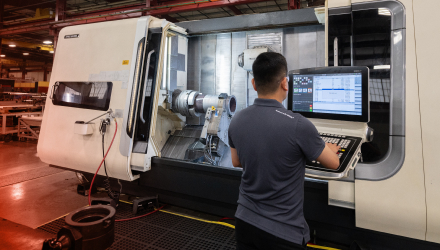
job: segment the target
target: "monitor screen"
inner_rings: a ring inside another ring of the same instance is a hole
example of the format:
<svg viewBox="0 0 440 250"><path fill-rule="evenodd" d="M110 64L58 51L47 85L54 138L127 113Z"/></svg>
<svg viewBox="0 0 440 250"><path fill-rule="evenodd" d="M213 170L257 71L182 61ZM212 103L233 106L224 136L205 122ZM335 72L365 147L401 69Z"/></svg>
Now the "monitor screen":
<svg viewBox="0 0 440 250"><path fill-rule="evenodd" d="M289 109L302 114L307 117L316 118L368 122L368 68L364 67L327 67L325 68L317 68L297 70L289 72Z"/></svg>

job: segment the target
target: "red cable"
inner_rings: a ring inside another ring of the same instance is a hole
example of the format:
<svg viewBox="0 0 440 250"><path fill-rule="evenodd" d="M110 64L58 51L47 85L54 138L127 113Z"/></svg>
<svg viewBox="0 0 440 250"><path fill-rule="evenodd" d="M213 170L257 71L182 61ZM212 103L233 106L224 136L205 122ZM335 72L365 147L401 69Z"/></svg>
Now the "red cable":
<svg viewBox="0 0 440 250"><path fill-rule="evenodd" d="M116 127L114 135L110 145L99 166L92 180L90 187L88 197L88 201L90 207L91 205L91 200L90 196L92 191L92 187L96 176L107 156L111 148L116 135L117 134L118 126L116 119L113 121L115 121Z"/></svg>
<svg viewBox="0 0 440 250"><path fill-rule="evenodd" d="M148 215L152 214L162 209L164 206L161 207L153 211L143 215L135 217L124 219L115 220L115 222L129 221L130 220L136 219L147 216Z"/></svg>
<svg viewBox="0 0 440 250"><path fill-rule="evenodd" d="M110 145L99 166L92 180L90 187L88 197L88 201L90 207L91 205L91 196L92 188L95 178L97 175L111 148L114 141L115 137L117 133L118 127L117 121L115 120L116 127L115 132ZM158 211L162 209L165 206L163 206L158 209L149 213L139 216L126 219L123 219L115 220L115 222L119 222L131 220L136 219L149 215Z"/></svg>
<svg viewBox="0 0 440 250"><path fill-rule="evenodd" d="M227 217L225 217L221 219L218 221L220 222L224 220L235 220L235 219Z"/></svg>

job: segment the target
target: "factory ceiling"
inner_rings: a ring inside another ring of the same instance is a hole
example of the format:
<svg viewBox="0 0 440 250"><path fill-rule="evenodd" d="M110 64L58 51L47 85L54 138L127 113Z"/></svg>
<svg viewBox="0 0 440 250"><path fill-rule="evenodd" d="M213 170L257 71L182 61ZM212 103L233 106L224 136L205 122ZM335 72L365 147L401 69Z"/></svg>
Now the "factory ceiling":
<svg viewBox="0 0 440 250"><path fill-rule="evenodd" d="M269 12L323 5L325 0L191 0L56 0L0 0L0 15L1 59L2 69L17 70L17 67L29 67L35 65L42 65L46 67L52 63L54 42L57 33L62 27L81 24L137 17L145 15L152 15L160 18L164 18L172 22L177 22L225 17L237 15Z"/></svg>

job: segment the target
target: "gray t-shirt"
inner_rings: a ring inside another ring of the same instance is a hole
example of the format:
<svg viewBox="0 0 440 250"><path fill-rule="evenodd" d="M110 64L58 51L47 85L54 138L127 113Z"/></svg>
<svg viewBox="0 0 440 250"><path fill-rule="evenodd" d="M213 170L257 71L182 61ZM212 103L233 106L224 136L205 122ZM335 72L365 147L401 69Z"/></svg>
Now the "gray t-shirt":
<svg viewBox="0 0 440 250"><path fill-rule="evenodd" d="M232 120L229 129L229 145L237 150L238 155L243 171L239 194L238 205L236 217L280 238L299 244L309 241L309 229L303 215L304 181L306 159L315 160L322 152L325 146L324 142L320 137L314 125L301 115L285 109L282 104L275 100L257 98L253 105L237 113Z"/></svg>

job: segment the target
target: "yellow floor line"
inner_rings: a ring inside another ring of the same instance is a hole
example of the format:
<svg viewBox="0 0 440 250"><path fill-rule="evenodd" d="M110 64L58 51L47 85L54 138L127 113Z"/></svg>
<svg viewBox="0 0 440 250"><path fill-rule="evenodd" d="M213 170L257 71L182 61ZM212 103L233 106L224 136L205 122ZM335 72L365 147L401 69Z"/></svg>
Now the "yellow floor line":
<svg viewBox="0 0 440 250"><path fill-rule="evenodd" d="M69 213L66 214L61 216L50 221L44 223L39 226L38 226L32 229L36 229L47 224L59 219L68 215Z"/></svg>
<svg viewBox="0 0 440 250"><path fill-rule="evenodd" d="M158 210L161 212L163 212L179 216L195 220L208 223L216 224L226 226L235 229L235 226L227 223L214 221L210 221L196 218L172 212L163 210Z"/></svg>
<svg viewBox="0 0 440 250"><path fill-rule="evenodd" d="M235 229L235 226L228 223L213 221L205 220L193 217L180 214L168 211L162 209L158 211L163 212L191 219L199 221L208 223L221 225L229 227ZM308 247L319 249L330 250L340 250L340 249L322 246L317 245L307 244ZM126 203L132 205L133 203L126 201L120 200L120 202Z"/></svg>
<svg viewBox="0 0 440 250"><path fill-rule="evenodd" d="M217 224L229 227L235 229L235 226L227 223L214 221L210 221L196 218L172 212L163 210L158 210L161 212L163 212L179 216L191 219L196 220L203 222L215 224ZM133 204L133 203L121 200L119 201L128 204Z"/></svg>
<svg viewBox="0 0 440 250"><path fill-rule="evenodd" d="M46 222L35 228L32 229L36 229L40 227L50 223L63 217L67 216L67 215L71 213L67 213L67 214L61 216L50 221ZM87 206L83 206L86 207L90 205L85 205Z"/></svg>
<svg viewBox="0 0 440 250"><path fill-rule="evenodd" d="M307 244L307 247L319 249L334 250L340 250L340 249L328 247L321 246L317 245Z"/></svg>
<svg viewBox="0 0 440 250"><path fill-rule="evenodd" d="M132 205L133 203L127 201L121 200L118 201L121 202Z"/></svg>

